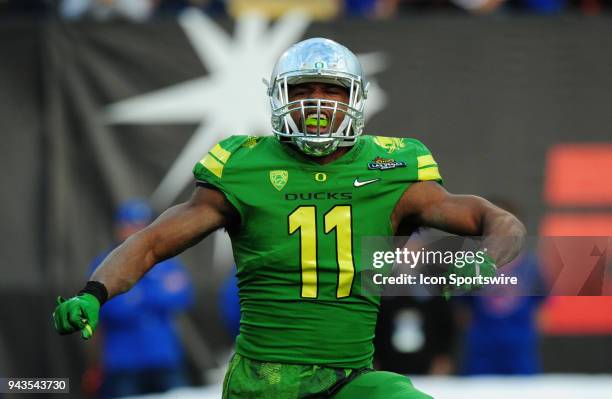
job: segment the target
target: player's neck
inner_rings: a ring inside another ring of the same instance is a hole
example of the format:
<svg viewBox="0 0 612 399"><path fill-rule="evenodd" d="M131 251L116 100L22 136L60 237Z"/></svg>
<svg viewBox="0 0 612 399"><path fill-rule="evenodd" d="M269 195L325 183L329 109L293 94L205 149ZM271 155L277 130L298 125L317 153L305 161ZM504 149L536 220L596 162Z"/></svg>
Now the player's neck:
<svg viewBox="0 0 612 399"><path fill-rule="evenodd" d="M327 164L336 160L342 156L349 151L352 147L339 147L338 149L331 154L322 157L306 156L312 160L317 163L323 165Z"/></svg>

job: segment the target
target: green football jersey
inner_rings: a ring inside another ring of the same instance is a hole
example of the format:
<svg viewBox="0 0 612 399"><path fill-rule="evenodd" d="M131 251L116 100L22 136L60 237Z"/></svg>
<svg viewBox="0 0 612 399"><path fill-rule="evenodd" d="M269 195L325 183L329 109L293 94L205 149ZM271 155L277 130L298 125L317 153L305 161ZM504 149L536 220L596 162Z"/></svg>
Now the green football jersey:
<svg viewBox="0 0 612 399"><path fill-rule="evenodd" d="M316 364L348 368L359 368L371 365L373 353L373 340L380 298L361 292L361 236L389 236L393 234L390 217L401 195L412 182L428 180L441 180L437 165L428 149L416 139L362 136L348 152L331 163L320 165L289 144L283 144L275 137L233 136L216 144L194 168L195 179L220 189L241 215L240 228L230 234L236 263L241 311L240 333L235 348L242 356L268 362Z"/></svg>

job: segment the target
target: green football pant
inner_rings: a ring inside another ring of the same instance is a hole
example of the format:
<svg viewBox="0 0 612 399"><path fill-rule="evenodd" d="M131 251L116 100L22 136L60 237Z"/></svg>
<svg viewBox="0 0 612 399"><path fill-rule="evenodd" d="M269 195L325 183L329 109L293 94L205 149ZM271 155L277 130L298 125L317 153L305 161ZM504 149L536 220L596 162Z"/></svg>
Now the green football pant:
<svg viewBox="0 0 612 399"><path fill-rule="evenodd" d="M415 389L408 378L398 374L378 371L345 369L316 365L306 365L264 362L254 360L235 354L230 362L223 385L223 399L345 399L430 399L432 398Z"/></svg>
<svg viewBox="0 0 612 399"><path fill-rule="evenodd" d="M409 378L402 375L390 372L380 371L372 371L361 374L341 388L336 394L331 397L334 399L357 399L361 398L374 399L432 399L432 397L417 390L413 385Z"/></svg>

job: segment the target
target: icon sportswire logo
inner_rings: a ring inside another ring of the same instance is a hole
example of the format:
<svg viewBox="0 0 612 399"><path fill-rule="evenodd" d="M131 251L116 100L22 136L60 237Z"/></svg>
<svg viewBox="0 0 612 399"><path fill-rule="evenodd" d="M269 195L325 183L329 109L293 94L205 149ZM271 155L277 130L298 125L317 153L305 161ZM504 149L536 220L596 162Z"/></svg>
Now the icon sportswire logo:
<svg viewBox="0 0 612 399"><path fill-rule="evenodd" d="M360 182L358 178L356 178L353 183L354 187L359 187L364 186L368 184L376 182L380 180L380 178L373 179L369 180L361 181Z"/></svg>

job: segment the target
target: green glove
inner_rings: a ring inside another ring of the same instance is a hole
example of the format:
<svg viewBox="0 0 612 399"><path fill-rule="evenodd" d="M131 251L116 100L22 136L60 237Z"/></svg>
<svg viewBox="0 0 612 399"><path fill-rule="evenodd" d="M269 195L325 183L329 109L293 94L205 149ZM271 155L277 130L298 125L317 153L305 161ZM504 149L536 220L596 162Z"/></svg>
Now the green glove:
<svg viewBox="0 0 612 399"><path fill-rule="evenodd" d="M485 252L483 256L484 259L482 263L476 261L468 263L467 262L461 267L454 265L446 271L445 276L448 280L451 274L454 274L458 277L475 277L479 276L488 277L495 277L497 273L497 268L493 259ZM482 284L478 282L470 283L466 283L459 286L446 284L442 289L442 295L447 301L451 298L453 290L456 289L465 293L476 290L482 287Z"/></svg>
<svg viewBox="0 0 612 399"><path fill-rule="evenodd" d="M100 304L96 297L88 293L83 293L66 300L61 296L57 298L57 307L53 313L54 325L57 332L63 335L72 333L78 330L81 330L82 339L90 339L98 324L99 316Z"/></svg>

